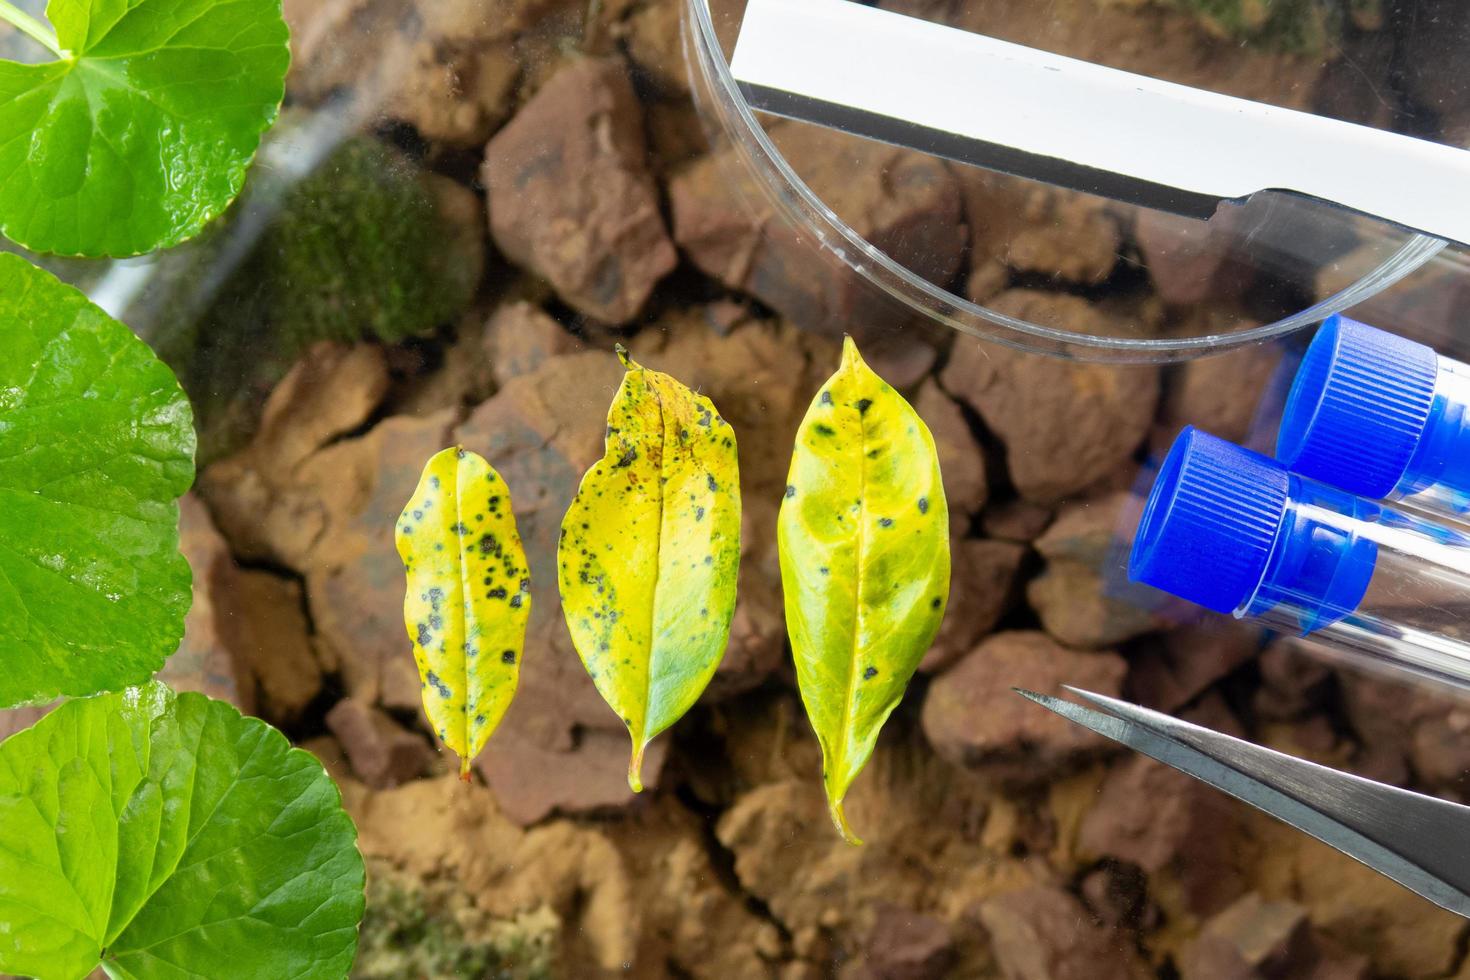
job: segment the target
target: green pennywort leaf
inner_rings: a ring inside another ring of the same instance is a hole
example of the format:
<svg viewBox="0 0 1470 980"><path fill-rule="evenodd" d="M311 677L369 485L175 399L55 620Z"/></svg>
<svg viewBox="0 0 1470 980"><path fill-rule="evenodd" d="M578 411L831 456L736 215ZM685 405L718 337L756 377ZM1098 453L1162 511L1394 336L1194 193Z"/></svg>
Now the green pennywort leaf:
<svg viewBox="0 0 1470 980"><path fill-rule="evenodd" d="M189 405L172 374L126 327L108 317L80 293L14 255L0 253L0 707L47 702L60 695L88 695L146 681L178 646L191 596L189 567L178 551L178 498L193 480L194 433Z"/></svg>
<svg viewBox="0 0 1470 980"><path fill-rule="evenodd" d="M337 789L318 761L260 720L243 716L224 703L153 682L143 687L63 704L35 725L0 744L0 970L44 978L81 978L100 963L113 978L342 978L351 964L364 907L364 864Z"/></svg>
<svg viewBox="0 0 1470 980"><path fill-rule="evenodd" d="M823 751L825 787L833 822L845 839L859 844L844 815L842 800L871 755L880 729L898 703L941 622L948 597L950 566L947 507L934 443L927 427L905 400L867 366L848 337L841 365L812 403L798 431L787 487L778 519L778 547L786 617L802 699Z"/></svg>
<svg viewBox="0 0 1470 980"><path fill-rule="evenodd" d="M608 413L604 457L588 470L562 523L558 557L560 596L573 643L599 692L628 728L633 743L628 782L635 792L641 791L641 763L646 745L691 708L712 677L725 651L734 609L740 549L740 497L737 454L733 431L710 402L665 373L644 369L618 349L628 370Z"/></svg>
<svg viewBox="0 0 1470 980"><path fill-rule="evenodd" d="M263 132L274 122L284 93L288 35L279 0L50 0L47 10L62 57L39 65L0 61L0 233L34 251L93 256L125 256L172 245L196 233L237 195Z"/></svg>

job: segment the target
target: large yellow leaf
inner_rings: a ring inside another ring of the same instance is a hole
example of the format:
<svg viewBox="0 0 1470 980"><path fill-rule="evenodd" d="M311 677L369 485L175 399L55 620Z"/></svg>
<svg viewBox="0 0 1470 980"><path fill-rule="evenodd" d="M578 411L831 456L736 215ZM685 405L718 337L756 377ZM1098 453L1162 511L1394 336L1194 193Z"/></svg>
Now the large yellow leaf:
<svg viewBox="0 0 1470 980"><path fill-rule="evenodd" d="M740 498L736 446L732 430L709 402L668 375L640 367L618 349L627 372L609 410L604 457L588 470L563 522L559 550L559 581L564 614L576 649L601 694L626 725L633 741L628 784L636 792L641 790L641 762L646 745L687 711L708 683L724 654L734 607L740 545Z"/></svg>
<svg viewBox="0 0 1470 980"><path fill-rule="evenodd" d="M406 571L405 621L422 681L422 695L426 714L446 746L461 757L461 777L468 779L470 764L499 723L515 694L531 602L529 572L506 484L485 459L460 447L437 452L427 463L417 488L396 524L396 543Z"/></svg>
<svg viewBox="0 0 1470 980"><path fill-rule="evenodd" d="M843 797L873 752L878 732L898 702L942 620L948 596L950 565L947 510L934 443L926 425L900 395L868 368L850 338L845 341L841 366L813 401L799 429L777 527L786 619L802 698L823 751L825 788L833 821L846 840L860 844L843 815Z"/></svg>

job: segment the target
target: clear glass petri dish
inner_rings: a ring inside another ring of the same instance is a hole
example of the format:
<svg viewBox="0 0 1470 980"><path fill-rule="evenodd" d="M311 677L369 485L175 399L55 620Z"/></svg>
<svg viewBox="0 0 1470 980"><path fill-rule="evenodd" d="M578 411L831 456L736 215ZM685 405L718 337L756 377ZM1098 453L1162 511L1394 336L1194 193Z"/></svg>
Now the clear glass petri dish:
<svg viewBox="0 0 1470 980"><path fill-rule="evenodd" d="M802 267L843 282L846 302L824 305L775 285L767 302L798 322L820 320L905 319L919 329L952 330L991 342L1073 359L1147 363L1181 360L1280 337L1371 300L1447 250L1445 242L1289 194L1263 191L1241 205L1224 205L1208 221L1178 216L895 148L755 110L743 95L729 67L744 4L687 0L683 30L692 92L726 180L755 213L774 254L758 257L749 279L773 278L758 266ZM1388 128L1403 122L1389 113L1364 110L1360 86L1309 52L1320 41L1302 40L1303 51L1233 45L1203 29L1186 50L1159 54L1139 49L1140 20L1173 13L1124 5L1105 9L1093 35L1079 36L1076 18L1048 15L1033 5L900 0L878 5L1057 53L1292 108L1309 108ZM1138 310L1124 302L1116 315L1084 323L1001 300L1008 289L1036 284L1084 295L1128 296L1131 278L1138 280ZM943 210L946 194L931 185L952 179L969 238L950 254L925 208ZM847 192L863 182L921 186L886 217L871 213L871 197Z"/></svg>

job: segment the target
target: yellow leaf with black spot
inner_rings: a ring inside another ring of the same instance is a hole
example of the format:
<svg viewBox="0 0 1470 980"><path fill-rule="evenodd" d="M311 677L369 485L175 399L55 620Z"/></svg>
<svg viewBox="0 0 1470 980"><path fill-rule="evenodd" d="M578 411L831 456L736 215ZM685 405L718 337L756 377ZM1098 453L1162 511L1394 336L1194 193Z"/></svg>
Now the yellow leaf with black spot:
<svg viewBox="0 0 1470 980"><path fill-rule="evenodd" d="M708 683L724 654L734 607L740 547L740 490L734 433L710 402L668 375L640 367L617 348L627 372L609 410L604 457L588 470L563 522L558 556L561 602L574 645L601 695L627 726L633 743L628 782L635 792L641 790L641 761L647 744L689 710Z"/></svg>
<svg viewBox="0 0 1470 980"><path fill-rule="evenodd" d="M825 788L833 821L846 840L861 844L848 825L842 806L845 794L872 754L879 731L896 706L941 623L948 595L950 570L948 515L934 442L928 429L908 403L865 364L851 338L845 341L841 366L814 399L799 429L777 528L786 620L802 699L823 751Z"/></svg>
<svg viewBox="0 0 1470 980"><path fill-rule="evenodd" d="M502 718L515 693L531 603L529 570L506 484L485 459L460 447L437 452L427 463L414 494L397 521L395 541L406 570L405 621L420 676L425 713L446 746L459 755L461 778L468 779L470 765Z"/></svg>

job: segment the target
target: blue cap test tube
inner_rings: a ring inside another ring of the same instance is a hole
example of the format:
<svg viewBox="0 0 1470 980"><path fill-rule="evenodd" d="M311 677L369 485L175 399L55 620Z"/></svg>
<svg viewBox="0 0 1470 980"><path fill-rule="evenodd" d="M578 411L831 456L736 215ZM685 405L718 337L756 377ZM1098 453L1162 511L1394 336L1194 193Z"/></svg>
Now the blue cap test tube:
<svg viewBox="0 0 1470 980"><path fill-rule="evenodd" d="M1328 638L1350 649L1439 680L1470 686L1470 639L1461 626L1470 620L1470 536L1288 471L1281 463L1190 427L1177 437L1155 480L1129 556L1129 577L1214 610L1256 620L1293 635Z"/></svg>
<svg viewBox="0 0 1470 980"><path fill-rule="evenodd" d="M1414 507L1464 520L1470 517L1470 365L1439 355L1432 348L1340 316L1328 318L1309 345L1287 398L1275 455L1290 470L1369 498L1402 501Z"/></svg>

